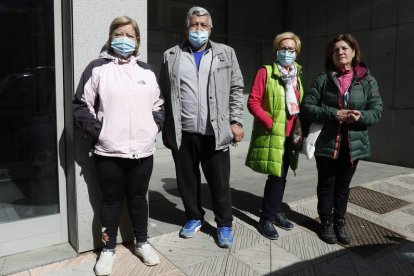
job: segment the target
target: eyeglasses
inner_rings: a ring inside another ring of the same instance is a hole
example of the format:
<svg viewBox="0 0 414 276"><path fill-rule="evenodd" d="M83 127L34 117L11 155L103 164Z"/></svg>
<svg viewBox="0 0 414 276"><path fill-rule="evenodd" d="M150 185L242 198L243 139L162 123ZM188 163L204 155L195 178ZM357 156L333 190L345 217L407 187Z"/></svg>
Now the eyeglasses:
<svg viewBox="0 0 414 276"><path fill-rule="evenodd" d="M280 48L277 50L283 53L286 53L286 51L290 53L294 53L295 52L295 48Z"/></svg>

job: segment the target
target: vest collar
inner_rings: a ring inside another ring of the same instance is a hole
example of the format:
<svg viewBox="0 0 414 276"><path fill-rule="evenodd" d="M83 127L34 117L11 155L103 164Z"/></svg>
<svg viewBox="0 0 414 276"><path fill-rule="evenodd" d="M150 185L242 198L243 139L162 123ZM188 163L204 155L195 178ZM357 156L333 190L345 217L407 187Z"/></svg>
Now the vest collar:
<svg viewBox="0 0 414 276"><path fill-rule="evenodd" d="M276 63L274 62L272 66L272 75L276 77L276 78L280 78L280 72L278 68ZM295 62L295 63L297 70L297 74L298 76L301 71L302 66Z"/></svg>

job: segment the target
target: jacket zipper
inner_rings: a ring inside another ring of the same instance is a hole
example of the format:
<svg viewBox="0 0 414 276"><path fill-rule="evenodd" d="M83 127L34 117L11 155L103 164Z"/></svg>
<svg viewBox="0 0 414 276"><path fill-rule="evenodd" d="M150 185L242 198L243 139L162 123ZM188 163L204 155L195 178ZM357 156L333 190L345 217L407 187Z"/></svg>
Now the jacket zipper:
<svg viewBox="0 0 414 276"><path fill-rule="evenodd" d="M337 135L335 141L334 151L333 155L333 159L337 159L338 157L339 149L341 142L341 125L343 124L338 123L338 128ZM342 96L340 92L339 85L338 88L338 92L337 97L339 109L343 109L343 100ZM350 160L349 160L352 166L353 164L351 153L350 143L349 132L347 132L348 145L348 149L350 154ZM353 86L355 81L354 78L351 82L351 83L348 88L349 97L348 101L350 102L351 93L349 92Z"/></svg>
<svg viewBox="0 0 414 276"><path fill-rule="evenodd" d="M352 159L352 153L350 143L349 131L347 132L348 146L349 154L351 166L353 167L353 163L354 163ZM355 79L352 79L351 83L348 89L349 91L348 90L349 95L348 104L348 109L350 108L351 96L351 92L350 94L351 89L355 84L356 83Z"/></svg>
<svg viewBox="0 0 414 276"><path fill-rule="evenodd" d="M198 90L197 92L198 104L198 108L197 125L197 129L196 127L198 134L200 131L200 120L201 116L200 112L201 106L200 89L199 76L199 71L197 67L197 65L195 61L194 56L193 58L197 76L197 85ZM201 62L202 57L200 60L200 64Z"/></svg>

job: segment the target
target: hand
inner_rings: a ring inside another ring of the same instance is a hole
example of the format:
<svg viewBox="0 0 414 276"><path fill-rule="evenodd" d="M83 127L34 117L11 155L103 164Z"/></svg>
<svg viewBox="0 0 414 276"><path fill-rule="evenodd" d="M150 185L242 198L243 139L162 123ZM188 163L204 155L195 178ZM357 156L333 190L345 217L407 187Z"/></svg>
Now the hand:
<svg viewBox="0 0 414 276"><path fill-rule="evenodd" d="M345 122L346 121L348 117L350 112L352 112L351 110L345 109L340 109L342 110L338 110L336 115L336 119L341 123Z"/></svg>
<svg viewBox="0 0 414 276"><path fill-rule="evenodd" d="M243 138L244 136L244 132L243 128L236 124L232 124L230 125L233 135L233 142L238 143L236 142L240 142Z"/></svg>
<svg viewBox="0 0 414 276"><path fill-rule="evenodd" d="M357 122L360 118L361 116L361 112L357 110L353 110L343 109L342 110L338 110L337 113L336 117L339 122L342 123L347 123L349 124Z"/></svg>
<svg viewBox="0 0 414 276"><path fill-rule="evenodd" d="M361 115L361 112L357 110L351 110L349 113L347 118L345 122L348 123L352 123L356 122L360 119Z"/></svg>

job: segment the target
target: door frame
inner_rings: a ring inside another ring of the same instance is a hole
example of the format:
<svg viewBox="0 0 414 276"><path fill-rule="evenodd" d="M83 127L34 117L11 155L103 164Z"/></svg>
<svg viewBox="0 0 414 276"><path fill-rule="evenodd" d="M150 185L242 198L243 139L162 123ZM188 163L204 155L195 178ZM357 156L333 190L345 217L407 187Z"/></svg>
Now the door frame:
<svg viewBox="0 0 414 276"><path fill-rule="evenodd" d="M56 98L56 126L57 144L56 144L58 168L58 183L59 213L26 219L0 224L0 233L4 233L0 237L0 242L2 245L0 248L0 257L49 246L68 242L67 196L66 188L65 163L65 134L64 130L65 126L64 86L63 73L63 64L62 23L62 5L61 0L53 0L54 18L55 61L55 78L56 88L55 92Z"/></svg>

